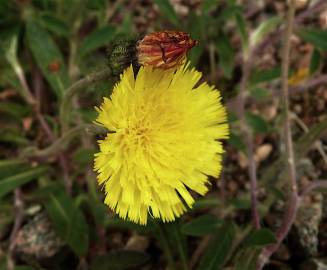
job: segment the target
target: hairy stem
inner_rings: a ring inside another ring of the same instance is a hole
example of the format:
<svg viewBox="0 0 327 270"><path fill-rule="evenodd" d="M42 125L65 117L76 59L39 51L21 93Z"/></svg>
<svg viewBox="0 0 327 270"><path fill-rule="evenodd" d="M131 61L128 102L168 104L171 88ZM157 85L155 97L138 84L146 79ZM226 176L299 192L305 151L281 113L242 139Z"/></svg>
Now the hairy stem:
<svg viewBox="0 0 327 270"><path fill-rule="evenodd" d="M7 263L7 269L9 270L13 270L15 265L15 262L13 256L16 243L15 239L16 239L18 232L23 221L24 211L24 203L22 198L22 194L20 188L16 188L14 194L15 217L14 226L11 232L10 237L9 251Z"/></svg>
<svg viewBox="0 0 327 270"><path fill-rule="evenodd" d="M47 158L47 157L59 154L67 147L72 140L73 139L84 131L84 132L93 133L101 132L102 131L101 127L91 124L82 124L80 125L75 127L69 130L59 138L54 141L51 146L48 147L44 149L34 149L36 148L27 149L25 153L22 154L22 158L36 157L41 158Z"/></svg>
<svg viewBox="0 0 327 270"><path fill-rule="evenodd" d="M244 115L245 106L246 92L251 70L252 53L250 48L249 58L244 56L242 70L242 77L240 85L240 92L238 96L238 104L239 114L240 120L241 130L245 138L247 149L247 154L249 162L248 170L248 174L250 179L250 186L251 208L253 220L254 225L256 229L260 229L260 219L258 211L257 193L258 193L257 181L256 164L254 157L254 152L253 137L252 132L247 125L245 121L245 113Z"/></svg>
<svg viewBox="0 0 327 270"><path fill-rule="evenodd" d="M325 0L319 0L313 5L312 6L296 16L295 20L296 24L300 24L306 19L318 12L322 9L324 5L327 5ZM257 46L254 50L254 55L257 55L261 52L267 47L273 44L279 40L280 39L283 28L279 28L274 32L272 33Z"/></svg>
<svg viewBox="0 0 327 270"><path fill-rule="evenodd" d="M68 126L69 114L70 116L71 110L70 112L71 107L72 97L92 84L103 80L111 77L112 73L110 69L106 69L99 72L92 74L91 74L80 80L76 82L66 90L60 107L60 121L62 128L62 133L63 133L67 130Z"/></svg>
<svg viewBox="0 0 327 270"><path fill-rule="evenodd" d="M268 261L271 256L278 248L287 235L295 219L298 208L299 202L298 189L297 185L295 164L291 128L291 115L289 109L289 100L288 77L289 69L290 47L290 39L293 29L295 6L295 0L290 0L289 7L287 15L284 42L282 54L282 91L281 95L285 119L284 120L284 140L285 140L288 177L290 184L290 195L288 203L288 208L281 226L276 235L277 243L269 246L263 250L259 256L257 266L257 270L261 270Z"/></svg>
<svg viewBox="0 0 327 270"><path fill-rule="evenodd" d="M318 189L322 188L327 189L327 180L317 180L306 186L300 194L301 198L307 195L316 189Z"/></svg>
<svg viewBox="0 0 327 270"><path fill-rule="evenodd" d="M56 137L54 133L47 122L44 118L41 109L42 99L42 95L44 87L44 83L42 77L42 75L38 68L36 68L34 73L33 80L33 86L35 91L36 101L36 106L35 110L36 116L39 122L41 127L47 136L50 142L53 143L56 139ZM67 158L63 153L59 153L58 160L59 158L59 164L62 170L63 174L63 178L66 191L69 194L71 194L71 187L72 185L71 180L69 176L68 163Z"/></svg>

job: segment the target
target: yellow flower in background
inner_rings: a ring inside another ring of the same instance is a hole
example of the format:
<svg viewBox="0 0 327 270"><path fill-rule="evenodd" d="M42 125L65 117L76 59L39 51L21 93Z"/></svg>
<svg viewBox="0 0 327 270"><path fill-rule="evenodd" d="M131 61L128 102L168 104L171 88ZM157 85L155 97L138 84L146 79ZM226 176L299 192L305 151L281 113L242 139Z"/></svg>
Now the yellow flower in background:
<svg viewBox="0 0 327 270"><path fill-rule="evenodd" d="M218 140L227 138L229 133L225 109L221 103L221 97L218 91L206 83L197 86L202 74L194 69L189 70L187 64L174 69L161 70L146 66L141 68L135 79L132 67L127 68L121 76L120 82L116 84L110 98L105 98L101 106L97 109L99 113L96 122L110 131L104 140L99 141L100 152L95 155L95 170L98 174L98 183L104 187L106 196L104 202L122 218L141 224L147 224L148 214L165 222L172 221L186 211L187 207L192 207L194 200L189 191L192 190L199 194L204 195L208 190L208 176L218 177L221 170L221 156L223 152L222 143Z"/></svg>
<svg viewBox="0 0 327 270"><path fill-rule="evenodd" d="M310 75L309 68L305 67L304 68L300 68L300 69L296 71L297 72L290 77L289 77L288 81L288 85L291 86L296 86L300 84L306 80L309 76Z"/></svg>

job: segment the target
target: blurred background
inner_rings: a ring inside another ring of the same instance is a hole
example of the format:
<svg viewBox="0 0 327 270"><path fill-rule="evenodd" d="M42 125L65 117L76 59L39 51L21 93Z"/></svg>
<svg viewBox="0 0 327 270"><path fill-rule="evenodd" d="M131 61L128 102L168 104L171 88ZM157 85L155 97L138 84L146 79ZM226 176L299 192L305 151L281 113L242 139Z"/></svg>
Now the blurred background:
<svg viewBox="0 0 327 270"><path fill-rule="evenodd" d="M327 4L325 0L295 0L294 32L289 38L291 49L289 62L283 58L282 50L288 1L278 0L115 0L0 0L0 236L0 269L104 269L113 270L136 269L228 269L247 270L256 269L259 254L278 243L276 250L264 269L327 269L327 206L322 187L326 187L327 175ZM92 123L96 116L95 106L100 104L103 96L109 96L116 79L98 75L107 67L107 48L122 38L140 39L147 33L162 30L178 30L187 32L200 43L187 54L191 64L203 73L203 79L220 89L228 111L231 135L226 145L223 169L220 179L211 179L212 186L208 195L198 198L193 208L174 223L162 224L153 221L146 226L140 226L120 219L102 203L103 197L93 172L93 154L98 151L96 140L104 136L95 132ZM294 221L289 215L289 183L286 175L286 153L282 130L284 119L280 95L281 83L281 67L283 60L291 67L287 83L290 95L290 121L296 161L297 182L300 196L300 202ZM87 76L96 76L95 80L86 81L73 95L70 86ZM259 227L252 215L250 194L256 195ZM292 227L283 238L277 233L282 224ZM68 115L59 115L65 101L69 104ZM62 121L62 117L67 118L67 128Z"/></svg>

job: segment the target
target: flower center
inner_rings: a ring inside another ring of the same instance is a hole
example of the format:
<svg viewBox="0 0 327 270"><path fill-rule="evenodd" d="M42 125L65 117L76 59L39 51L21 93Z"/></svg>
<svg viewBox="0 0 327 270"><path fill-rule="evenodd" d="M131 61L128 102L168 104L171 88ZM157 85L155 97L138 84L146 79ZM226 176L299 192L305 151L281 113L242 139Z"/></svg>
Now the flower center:
<svg viewBox="0 0 327 270"><path fill-rule="evenodd" d="M149 134L151 129L143 125L134 125L136 126L132 126L125 129L123 133L123 137L125 140L127 145L139 147L139 146L143 147L147 147L148 146L150 142L150 138Z"/></svg>

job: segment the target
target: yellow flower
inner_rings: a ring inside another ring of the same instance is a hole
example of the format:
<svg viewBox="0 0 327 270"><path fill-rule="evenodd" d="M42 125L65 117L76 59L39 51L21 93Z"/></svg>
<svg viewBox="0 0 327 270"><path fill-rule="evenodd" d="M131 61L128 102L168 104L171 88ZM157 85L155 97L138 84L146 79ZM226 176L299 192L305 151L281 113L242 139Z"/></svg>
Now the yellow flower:
<svg viewBox="0 0 327 270"><path fill-rule="evenodd" d="M95 121L110 131L104 140L99 141L100 152L95 155L95 169L98 173L98 183L104 186L106 196L104 202L122 218L146 225L148 214L165 222L172 221L186 211L187 207L192 207L194 200L189 191L192 190L203 196L208 190L208 176L218 177L221 170L221 156L223 152L222 143L218 140L227 138L229 133L225 109L221 103L220 93L205 82L197 86L202 74L193 69L189 71L188 64L175 69L162 70L146 66L141 68L135 79L132 67L127 68L121 76L121 80L116 85L110 98L106 98L98 110L99 114Z"/></svg>

